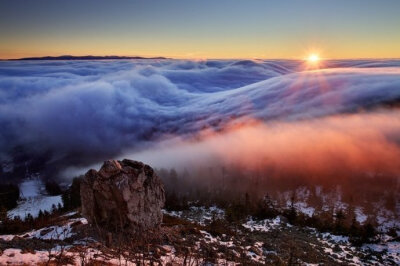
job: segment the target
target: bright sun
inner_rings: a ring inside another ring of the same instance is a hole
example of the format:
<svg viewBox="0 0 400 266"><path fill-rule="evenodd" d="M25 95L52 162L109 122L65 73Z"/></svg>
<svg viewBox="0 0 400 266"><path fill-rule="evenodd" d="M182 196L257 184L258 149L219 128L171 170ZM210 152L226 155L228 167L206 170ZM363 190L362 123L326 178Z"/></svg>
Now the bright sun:
<svg viewBox="0 0 400 266"><path fill-rule="evenodd" d="M310 54L307 59L309 62L314 63L318 62L320 59L318 54Z"/></svg>

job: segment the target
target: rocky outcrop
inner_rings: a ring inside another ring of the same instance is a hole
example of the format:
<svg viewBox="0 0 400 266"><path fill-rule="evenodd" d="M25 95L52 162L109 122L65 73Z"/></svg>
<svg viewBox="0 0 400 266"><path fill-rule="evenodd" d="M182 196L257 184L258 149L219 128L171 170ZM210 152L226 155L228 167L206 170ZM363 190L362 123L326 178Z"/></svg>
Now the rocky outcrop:
<svg viewBox="0 0 400 266"><path fill-rule="evenodd" d="M164 188L160 180L151 167L140 162L126 159L119 161L113 160L105 161L103 165L99 171L91 169L85 175L81 184L82 215L91 223L111 231L129 231L135 233L150 230L158 229L162 220L162 215L161 208L164 206L165 198Z"/></svg>

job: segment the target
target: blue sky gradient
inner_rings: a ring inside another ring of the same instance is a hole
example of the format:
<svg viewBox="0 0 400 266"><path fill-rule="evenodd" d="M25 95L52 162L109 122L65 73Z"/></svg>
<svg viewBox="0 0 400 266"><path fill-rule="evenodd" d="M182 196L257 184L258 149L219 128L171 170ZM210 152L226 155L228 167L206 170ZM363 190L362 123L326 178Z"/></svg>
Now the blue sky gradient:
<svg viewBox="0 0 400 266"><path fill-rule="evenodd" d="M213 1L163 1L159 0L145 1L51 1L39 0L35 1L4 0L0 2L0 35L2 39L0 46L0 58L8 58L30 56L69 54L79 55L88 54L103 55L108 54L127 55L162 56L194 58L301 58L311 51L316 51L322 56L332 58L387 57L400 57L400 1L390 0L383 1L359 0L317 1L313 0L293 1L229 1L225 0Z"/></svg>

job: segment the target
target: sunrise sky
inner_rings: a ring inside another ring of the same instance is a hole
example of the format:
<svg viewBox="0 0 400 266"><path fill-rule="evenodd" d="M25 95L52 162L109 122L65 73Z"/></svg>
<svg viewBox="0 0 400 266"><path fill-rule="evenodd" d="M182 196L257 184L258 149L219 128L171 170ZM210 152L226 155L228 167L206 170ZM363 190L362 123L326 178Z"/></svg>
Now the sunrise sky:
<svg viewBox="0 0 400 266"><path fill-rule="evenodd" d="M234 1L230 0L192 1L153 0L149 1L42 1L0 0L0 59L35 56L56 55L93 55L162 56L178 58L303 58L310 53L317 53L324 58L400 58L400 1L396 0L375 1L359 0L314 1L308 0L296 1Z"/></svg>

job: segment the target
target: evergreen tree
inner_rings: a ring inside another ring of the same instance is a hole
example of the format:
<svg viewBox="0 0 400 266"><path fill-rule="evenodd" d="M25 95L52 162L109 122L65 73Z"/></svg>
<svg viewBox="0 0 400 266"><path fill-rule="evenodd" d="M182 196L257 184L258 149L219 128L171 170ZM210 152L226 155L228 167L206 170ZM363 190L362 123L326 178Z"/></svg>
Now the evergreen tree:
<svg viewBox="0 0 400 266"><path fill-rule="evenodd" d="M81 178L74 178L70 187L62 194L62 198L63 204L65 210L72 210L81 206L80 191Z"/></svg>

